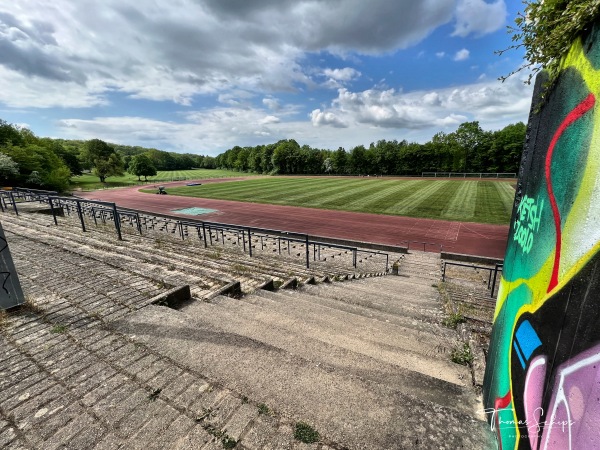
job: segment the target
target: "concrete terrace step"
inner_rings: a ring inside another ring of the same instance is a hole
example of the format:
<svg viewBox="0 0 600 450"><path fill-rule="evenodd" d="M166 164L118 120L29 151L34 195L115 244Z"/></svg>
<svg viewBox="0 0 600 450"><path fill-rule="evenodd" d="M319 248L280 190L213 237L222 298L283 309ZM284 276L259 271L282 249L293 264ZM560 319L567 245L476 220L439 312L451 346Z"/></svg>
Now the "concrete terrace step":
<svg viewBox="0 0 600 450"><path fill-rule="evenodd" d="M329 336L329 342L353 351L361 352L374 358L393 363L405 367L414 367L423 374L433 376L464 387L470 380L468 370L464 367L453 364L447 356L439 356L449 354L454 342L429 332L420 332L389 323L382 322L315 303L312 298L304 299L297 293L279 293L263 292L258 295L245 296L241 301L251 303L272 312L287 316L308 329L323 336Z"/></svg>
<svg viewBox="0 0 600 450"><path fill-rule="evenodd" d="M336 345L329 332L324 335L319 329L304 326L295 319L226 297L220 297L215 304L197 301L188 305L181 311L200 324L204 323L229 333L238 334L261 342L266 345L276 347L304 359L310 364L353 377L363 378L387 385L392 389L447 407L454 408L468 414L473 414L478 405L470 387L462 387L389 362L371 357L361 352ZM456 403L457 396L461 398L462 402Z"/></svg>
<svg viewBox="0 0 600 450"><path fill-rule="evenodd" d="M322 297L326 300L336 300L341 308L351 305L361 307L369 312L378 311L411 319L419 319L428 321L440 311L440 305L437 295L433 295L429 292L421 298L419 293L407 289L403 290L388 285L390 277L384 277L355 281L348 283L335 283L330 286L307 286L301 291L307 294Z"/></svg>
<svg viewBox="0 0 600 450"><path fill-rule="evenodd" d="M483 448L486 441L486 423L474 420L470 415L422 400L371 380L352 377L319 367L310 361L256 339L229 332L192 318L186 314L160 307L149 306L112 325L118 330L143 342L155 351L179 361L236 391L262 402L284 415L311 423L326 437L347 447L379 450L409 447L417 441L426 448ZM459 431L448 435L448 428Z"/></svg>

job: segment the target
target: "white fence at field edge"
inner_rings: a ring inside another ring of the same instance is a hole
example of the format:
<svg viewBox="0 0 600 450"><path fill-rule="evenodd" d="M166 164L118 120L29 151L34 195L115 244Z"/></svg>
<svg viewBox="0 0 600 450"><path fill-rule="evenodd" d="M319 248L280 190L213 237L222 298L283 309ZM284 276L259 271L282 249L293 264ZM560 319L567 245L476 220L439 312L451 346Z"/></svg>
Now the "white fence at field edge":
<svg viewBox="0 0 600 450"><path fill-rule="evenodd" d="M518 174L514 173L476 173L442 172L422 172L421 177L447 178L516 178Z"/></svg>

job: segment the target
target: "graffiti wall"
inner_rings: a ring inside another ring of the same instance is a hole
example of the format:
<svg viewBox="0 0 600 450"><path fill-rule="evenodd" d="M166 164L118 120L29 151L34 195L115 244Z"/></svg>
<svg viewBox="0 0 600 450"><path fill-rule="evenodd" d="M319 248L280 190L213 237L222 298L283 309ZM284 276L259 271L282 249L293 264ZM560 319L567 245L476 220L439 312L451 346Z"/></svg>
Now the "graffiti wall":
<svg viewBox="0 0 600 450"><path fill-rule="evenodd" d="M563 63L558 81L542 103L540 97L542 78L537 80L525 149L521 165L500 291L498 296L484 384L484 401L487 415L501 449L600 449L600 104L600 27L596 26L573 44Z"/></svg>

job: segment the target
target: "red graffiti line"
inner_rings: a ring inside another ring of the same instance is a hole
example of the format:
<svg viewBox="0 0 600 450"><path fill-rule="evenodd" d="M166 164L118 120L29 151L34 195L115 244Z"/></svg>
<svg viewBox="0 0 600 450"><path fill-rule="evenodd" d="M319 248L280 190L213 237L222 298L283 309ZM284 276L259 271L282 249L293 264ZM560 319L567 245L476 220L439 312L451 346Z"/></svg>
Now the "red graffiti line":
<svg viewBox="0 0 600 450"><path fill-rule="evenodd" d="M494 402L495 420L495 425L498 441L499 446L499 450L502 450L502 440L500 430L500 419L499 417L500 411L508 407L511 402L512 396L511 398L511 393L510 389L504 397L497 397Z"/></svg>
<svg viewBox="0 0 600 450"><path fill-rule="evenodd" d="M550 292L558 283L558 276L561 252L561 243L562 237L560 212L557 205L552 185L551 172L551 167L553 152L557 142L567 128L591 109L592 109L595 103L595 97L591 92L587 97L572 110L563 121L555 133L549 146L546 157L545 166L545 175L547 183L547 188L554 218L556 233L556 239L554 263L550 282L547 291Z"/></svg>

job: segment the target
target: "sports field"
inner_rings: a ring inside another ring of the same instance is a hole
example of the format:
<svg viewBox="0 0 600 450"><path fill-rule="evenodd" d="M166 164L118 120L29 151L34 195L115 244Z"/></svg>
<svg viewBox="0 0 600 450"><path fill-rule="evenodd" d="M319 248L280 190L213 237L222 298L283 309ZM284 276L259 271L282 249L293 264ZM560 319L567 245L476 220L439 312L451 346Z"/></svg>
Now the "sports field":
<svg viewBox="0 0 600 450"><path fill-rule="evenodd" d="M158 171L156 176L148 177L146 183L151 183L168 182L180 180L191 180L205 178L239 177L241 173L228 170L212 169L193 169L189 170ZM138 176L126 173L122 176L107 177L106 183L100 183L99 178L91 174L85 174L78 176L71 177L71 185L76 189L91 190L109 187L119 187L135 185L144 183L144 177L142 177L142 182L138 182ZM254 174L244 174L244 176L250 176Z"/></svg>
<svg viewBox="0 0 600 450"><path fill-rule="evenodd" d="M198 186L169 187L168 193L172 195L307 207L434 219L507 225L509 221L515 192L509 181L472 181L450 180L361 178L310 177L267 177L240 181L205 184Z"/></svg>

